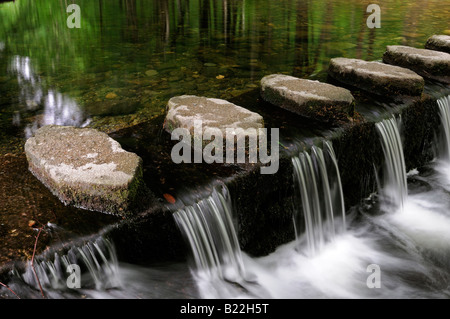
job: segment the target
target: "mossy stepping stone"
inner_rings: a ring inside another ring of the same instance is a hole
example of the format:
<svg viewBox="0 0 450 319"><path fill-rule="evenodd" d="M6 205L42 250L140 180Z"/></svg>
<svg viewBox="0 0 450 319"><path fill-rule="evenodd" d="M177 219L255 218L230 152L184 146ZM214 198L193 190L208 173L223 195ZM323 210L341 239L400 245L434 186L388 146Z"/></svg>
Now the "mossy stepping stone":
<svg viewBox="0 0 450 319"><path fill-rule="evenodd" d="M29 138L25 145L25 149L30 171L62 201L66 204L90 210L127 216L130 208L137 199L137 195L143 186L142 167L142 160L136 154L124 151L119 143L111 138L106 134L93 129L51 125L40 128L33 137Z"/></svg>

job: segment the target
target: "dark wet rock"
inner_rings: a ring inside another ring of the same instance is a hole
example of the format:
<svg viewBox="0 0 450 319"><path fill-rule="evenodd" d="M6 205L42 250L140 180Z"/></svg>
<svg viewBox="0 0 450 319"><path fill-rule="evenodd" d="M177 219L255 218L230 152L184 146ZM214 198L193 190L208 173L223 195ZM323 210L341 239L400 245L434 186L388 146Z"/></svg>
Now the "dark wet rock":
<svg viewBox="0 0 450 319"><path fill-rule="evenodd" d="M333 122L338 121L347 121L348 117L353 115L355 101L349 90L325 83L279 74L274 74L264 77L261 81L261 96L268 102L295 113L311 118Z"/></svg>
<svg viewBox="0 0 450 319"><path fill-rule="evenodd" d="M225 100L189 95L184 95L175 97L169 100L167 107L167 115L164 124L165 130L170 133L177 128L183 128L188 129L191 135L194 136L194 125L196 121L202 121L202 134L208 129L219 129L225 139L227 130L229 128L238 129L240 128L244 130L250 129L254 129L258 135L258 129L264 127L264 122L262 116Z"/></svg>
<svg viewBox="0 0 450 319"><path fill-rule="evenodd" d="M378 62L370 62L358 59L338 58L333 58L330 62L328 72L331 77L340 82L363 90L375 94L393 98L394 99L398 96L404 95L409 96L417 96L422 94L424 87L424 79L416 73L408 69Z"/></svg>
<svg viewBox="0 0 450 319"><path fill-rule="evenodd" d="M137 196L143 187L142 174L142 159L135 154L124 151L118 142L112 139L106 134L93 129L84 129L51 125L43 127L36 132L35 136L27 140L25 149L30 171L62 201L66 204L86 209L125 216L129 214Z"/></svg>
<svg viewBox="0 0 450 319"><path fill-rule="evenodd" d="M432 35L427 41L425 47L426 49L440 51L448 53L450 53L450 36L448 35Z"/></svg>
<svg viewBox="0 0 450 319"><path fill-rule="evenodd" d="M383 56L383 62L403 67L410 69L427 78L447 83L450 83L450 54L433 50L421 49L405 46L388 46L386 51Z"/></svg>

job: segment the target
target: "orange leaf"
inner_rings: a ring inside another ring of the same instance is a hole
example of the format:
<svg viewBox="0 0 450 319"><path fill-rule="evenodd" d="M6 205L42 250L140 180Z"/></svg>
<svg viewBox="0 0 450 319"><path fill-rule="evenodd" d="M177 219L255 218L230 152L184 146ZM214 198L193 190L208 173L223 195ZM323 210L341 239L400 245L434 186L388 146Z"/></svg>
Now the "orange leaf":
<svg viewBox="0 0 450 319"><path fill-rule="evenodd" d="M163 195L167 202L171 203L169 204L173 204L177 201L176 200L172 195L165 193L167 194L163 194Z"/></svg>

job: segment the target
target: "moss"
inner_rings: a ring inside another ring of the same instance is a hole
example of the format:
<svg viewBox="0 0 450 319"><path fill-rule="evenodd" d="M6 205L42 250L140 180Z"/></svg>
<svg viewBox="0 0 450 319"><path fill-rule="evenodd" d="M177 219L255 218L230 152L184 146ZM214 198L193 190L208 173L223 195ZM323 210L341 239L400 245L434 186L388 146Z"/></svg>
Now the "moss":
<svg viewBox="0 0 450 319"><path fill-rule="evenodd" d="M417 59L409 59L402 55L394 54L387 51L383 56L383 62L394 65L402 67L407 68L414 71L418 74L424 77L446 83L450 83L450 67L448 63L434 63L431 65L426 64L424 61Z"/></svg>
<svg viewBox="0 0 450 319"><path fill-rule="evenodd" d="M101 212L116 215L123 217L130 217L139 209L140 205L135 202L141 199L140 196L151 196L143 180L142 164L140 165L133 180L130 184L127 189L115 187L110 187L99 185L70 185L58 184L46 177L48 175L38 168L29 161L29 169L46 187L66 205L70 205L79 208Z"/></svg>
<svg viewBox="0 0 450 319"><path fill-rule="evenodd" d="M353 117L355 102L349 105L346 103L334 103L332 106L319 101L310 101L301 106L299 104L289 99L284 98L274 90L268 87L261 91L261 95L267 102L305 117L311 118L319 121L337 125L341 125L349 121L349 117Z"/></svg>
<svg viewBox="0 0 450 319"><path fill-rule="evenodd" d="M424 84L416 81L387 81L389 82L379 81L370 77L362 77L357 75L355 71L347 73L343 73L330 68L327 73L335 80L350 86L355 87L374 94L382 96L386 96L394 100L402 100L404 96L419 96L423 93Z"/></svg>

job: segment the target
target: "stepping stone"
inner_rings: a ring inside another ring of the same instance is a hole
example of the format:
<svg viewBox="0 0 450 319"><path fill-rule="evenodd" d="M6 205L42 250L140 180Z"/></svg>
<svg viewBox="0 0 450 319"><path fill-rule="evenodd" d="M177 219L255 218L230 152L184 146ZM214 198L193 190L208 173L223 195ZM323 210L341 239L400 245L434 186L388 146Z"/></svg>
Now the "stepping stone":
<svg viewBox="0 0 450 319"><path fill-rule="evenodd" d="M138 193L143 189L144 185L142 177L142 159L135 154L127 152L121 148L120 144L106 134L93 129L69 127L51 125L40 128L35 134L35 136L28 139L25 145L25 149L30 171L63 202L67 205L72 205L80 208L125 216L129 215L129 210L133 205L137 198Z"/></svg>
<svg viewBox="0 0 450 319"><path fill-rule="evenodd" d="M427 49L445 52L450 54L450 36L446 35L432 35L427 41L425 47Z"/></svg>
<svg viewBox="0 0 450 319"><path fill-rule="evenodd" d="M188 95L172 97L167 104L167 114L164 125L165 130L170 133L177 128L186 128L194 138L194 129L196 121L201 121L202 126L202 134L208 129L216 129L220 130L224 138L226 137L226 128L236 129L241 128L244 130L249 129L255 129L258 135L258 129L264 127L264 122L262 116L227 101L219 99ZM206 144L205 139L202 144Z"/></svg>
<svg viewBox="0 0 450 319"><path fill-rule="evenodd" d="M450 54L448 53L437 51L424 49L420 49L404 46L387 46L387 49L383 56L383 62L411 69L424 77L446 83L450 83Z"/></svg>
<svg viewBox="0 0 450 319"><path fill-rule="evenodd" d="M303 116L329 122L344 121L348 121L348 117L353 115L355 102L354 98L349 90L317 81L308 80L280 74L274 74L264 77L261 81L261 95L264 100L270 103Z"/></svg>
<svg viewBox="0 0 450 319"><path fill-rule="evenodd" d="M369 62L357 59L339 58L333 58L330 62L328 72L330 76L338 81L374 94L385 96L395 99L397 95L418 96L422 94L424 87L424 79L414 72L408 69L378 62Z"/></svg>

